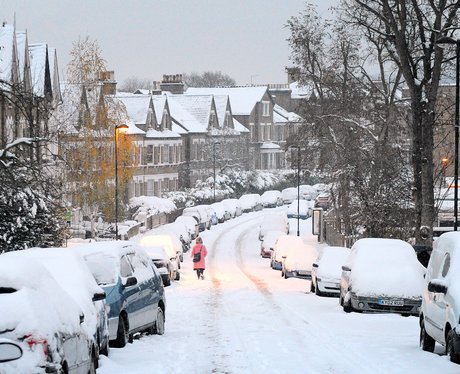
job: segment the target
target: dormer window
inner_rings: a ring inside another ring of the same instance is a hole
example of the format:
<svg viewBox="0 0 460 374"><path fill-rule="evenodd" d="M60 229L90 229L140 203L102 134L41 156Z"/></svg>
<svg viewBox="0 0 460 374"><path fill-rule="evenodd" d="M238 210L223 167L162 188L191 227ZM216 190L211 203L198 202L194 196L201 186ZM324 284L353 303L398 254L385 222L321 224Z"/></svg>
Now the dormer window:
<svg viewBox="0 0 460 374"><path fill-rule="evenodd" d="M210 114L210 116L209 123L212 128L215 122L215 117L216 115L214 110L212 110Z"/></svg>
<svg viewBox="0 0 460 374"><path fill-rule="evenodd" d="M163 113L164 125L164 129L169 129L169 116L167 110L165 109Z"/></svg>
<svg viewBox="0 0 460 374"><path fill-rule="evenodd" d="M147 118L147 128L149 128L149 129L154 127L154 119L152 107L148 109Z"/></svg>

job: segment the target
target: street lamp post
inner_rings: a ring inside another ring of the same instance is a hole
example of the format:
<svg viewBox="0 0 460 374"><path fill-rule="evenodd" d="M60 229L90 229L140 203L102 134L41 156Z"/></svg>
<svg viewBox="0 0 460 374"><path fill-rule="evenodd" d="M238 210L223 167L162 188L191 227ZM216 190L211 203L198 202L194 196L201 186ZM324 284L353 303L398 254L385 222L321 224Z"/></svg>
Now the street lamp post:
<svg viewBox="0 0 460 374"><path fill-rule="evenodd" d="M115 125L114 141L114 145L115 149L114 148L115 170L115 240L118 240L118 130L121 129L126 129L129 127L126 125Z"/></svg>
<svg viewBox="0 0 460 374"><path fill-rule="evenodd" d="M297 146L297 193L298 197L297 202L297 236L300 236L300 220L299 222L300 216L300 148L301 147Z"/></svg>
<svg viewBox="0 0 460 374"><path fill-rule="evenodd" d="M458 231L458 188L459 166L459 161L458 157L459 153L459 115L460 109L459 105L460 93L460 40L452 38L447 36L443 36L436 41L437 45L452 44L456 46L456 79L455 102L455 114L454 135L455 139L454 154L454 231Z"/></svg>
<svg viewBox="0 0 460 374"><path fill-rule="evenodd" d="M213 199L215 203L216 201L216 145L220 145L220 142L213 142Z"/></svg>

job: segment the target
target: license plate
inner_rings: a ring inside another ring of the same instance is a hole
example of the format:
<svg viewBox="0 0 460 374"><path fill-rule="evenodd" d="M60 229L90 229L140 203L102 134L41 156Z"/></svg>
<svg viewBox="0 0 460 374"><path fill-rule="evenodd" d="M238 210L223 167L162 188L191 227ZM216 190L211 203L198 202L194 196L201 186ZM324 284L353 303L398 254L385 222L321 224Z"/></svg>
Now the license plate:
<svg viewBox="0 0 460 374"><path fill-rule="evenodd" d="M379 299L378 302L378 304L388 306L404 306L404 301L402 300L393 300L383 299Z"/></svg>
<svg viewBox="0 0 460 374"><path fill-rule="evenodd" d="M298 271L298 274L301 275L307 275L310 273L307 271Z"/></svg>

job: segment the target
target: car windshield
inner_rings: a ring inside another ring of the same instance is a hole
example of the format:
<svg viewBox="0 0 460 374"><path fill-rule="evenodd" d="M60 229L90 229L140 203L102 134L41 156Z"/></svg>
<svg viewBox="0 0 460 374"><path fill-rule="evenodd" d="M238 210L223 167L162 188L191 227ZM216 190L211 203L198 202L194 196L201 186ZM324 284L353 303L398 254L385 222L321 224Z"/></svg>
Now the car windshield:
<svg viewBox="0 0 460 374"><path fill-rule="evenodd" d="M108 285L113 284L117 282L118 276L117 269L119 269L119 266L116 261L115 257L105 255L102 253L95 253L84 256L84 260L85 260L98 285Z"/></svg>

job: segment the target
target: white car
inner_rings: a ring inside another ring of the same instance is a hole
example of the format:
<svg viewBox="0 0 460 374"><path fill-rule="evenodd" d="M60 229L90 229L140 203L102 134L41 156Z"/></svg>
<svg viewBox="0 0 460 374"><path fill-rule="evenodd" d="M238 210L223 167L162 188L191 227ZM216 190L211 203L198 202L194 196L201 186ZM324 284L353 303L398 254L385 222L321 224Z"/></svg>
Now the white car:
<svg viewBox="0 0 460 374"><path fill-rule="evenodd" d="M316 245L299 242L298 244L294 244L289 246L283 258L282 263L281 276L286 279L292 277L307 279L311 279L312 266L318 255Z"/></svg>
<svg viewBox="0 0 460 374"><path fill-rule="evenodd" d="M151 247L164 246L165 249L174 268L174 280L180 280L180 256L182 252L182 245L178 239L171 235L165 234L159 234L157 235L144 235L139 241L139 245L145 249Z"/></svg>
<svg viewBox="0 0 460 374"><path fill-rule="evenodd" d="M376 312L390 312L405 315L419 315L421 305L424 282L425 269L418 260L412 246L406 242L397 239L365 238L356 241L351 250L346 262L342 267L341 286L339 301L345 312L359 311Z"/></svg>
<svg viewBox="0 0 460 374"><path fill-rule="evenodd" d="M199 224L196 218L195 218L191 216L186 216L180 215L182 216L177 217L175 221L175 223L181 224L185 226L186 227L188 232L189 232L190 238L192 240L199 235Z"/></svg>
<svg viewBox="0 0 460 374"><path fill-rule="evenodd" d="M290 188L286 188L281 191L283 202L284 204L288 204L292 203L295 199L298 199L300 194L298 193L298 189L293 187L288 187Z"/></svg>
<svg viewBox="0 0 460 374"><path fill-rule="evenodd" d="M309 218L312 214L314 202L313 201L305 200L299 200L295 199L291 204L289 204L287 211L287 217L290 218L299 218L303 220Z"/></svg>
<svg viewBox="0 0 460 374"><path fill-rule="evenodd" d="M230 219L231 215L222 202L215 202L217 203L212 203L210 206L214 211L216 215L218 222L218 223L222 223L229 219Z"/></svg>
<svg viewBox="0 0 460 374"><path fill-rule="evenodd" d="M346 263L350 250L350 249L343 247L329 246L319 250L319 256L313 264L311 276L311 286L310 291L315 293L317 296L330 295L339 296L340 292L340 282L342 269L342 265Z"/></svg>
<svg viewBox="0 0 460 374"><path fill-rule="evenodd" d="M33 248L25 250L8 252L5 256L16 258L20 261L24 259L30 259L38 262L43 265L58 283L79 306L85 315L82 325L86 330L89 336L92 336L98 349L96 353L98 359L100 354L108 355L109 349L109 335L106 304L105 300L106 296L104 290L98 285L86 264L74 251L70 251L62 248Z"/></svg>
<svg viewBox="0 0 460 374"><path fill-rule="evenodd" d="M242 195L239 199L240 204L243 212L248 212L261 210L263 207L260 196L259 194L244 194L246 195Z"/></svg>
<svg viewBox="0 0 460 374"><path fill-rule="evenodd" d="M163 283L164 287L170 286L171 281L175 279L175 272L174 267L167 253L165 246L157 245L159 246L154 246L144 247L146 252L158 270L161 276Z"/></svg>
<svg viewBox="0 0 460 374"><path fill-rule="evenodd" d="M261 200L264 208L275 208L275 207L283 205L283 200L281 194L281 192L277 190L268 190L270 191L265 191L261 196Z"/></svg>
<svg viewBox="0 0 460 374"><path fill-rule="evenodd" d="M230 212L232 218L238 217L239 216L243 213L242 210L241 205L238 199L230 199L232 198L221 200L227 210Z"/></svg>
<svg viewBox="0 0 460 374"><path fill-rule="evenodd" d="M276 230L277 231L281 231L285 234L289 234L289 222L287 217L284 212L274 212L272 213L268 213L264 215L259 231L259 240L262 241L264 240L264 237L268 231Z"/></svg>
<svg viewBox="0 0 460 374"><path fill-rule="evenodd" d="M282 231L276 230L271 230L266 233L262 242L261 243L261 252L260 250L261 257L266 258L271 258L276 242L280 236L285 235L286 233Z"/></svg>
<svg viewBox="0 0 460 374"><path fill-rule="evenodd" d="M420 343L424 351L434 352L435 344L437 342L444 346L447 354L453 362L460 363L460 241L460 232L450 232L442 235L435 241L426 272L421 311L420 316Z"/></svg>
<svg viewBox="0 0 460 374"><path fill-rule="evenodd" d="M281 235L277 240L273 249L270 265L272 269L278 270L282 270L283 257L285 257L290 247L298 247L303 245L303 241L301 237L297 236L285 235Z"/></svg>
<svg viewBox="0 0 460 374"><path fill-rule="evenodd" d="M29 258L19 258L2 254L0 260L0 341L12 341L22 348L22 356L16 360L2 363L0 369L1 373L47 373L68 372L95 373L97 365L97 348L94 343L93 337L88 334L84 325L85 316L82 310L72 297L68 295L43 265L39 262Z"/></svg>

